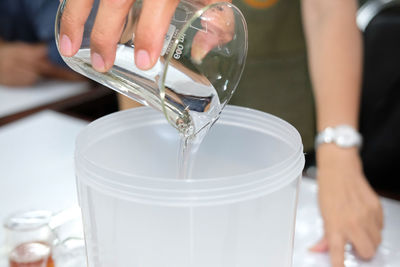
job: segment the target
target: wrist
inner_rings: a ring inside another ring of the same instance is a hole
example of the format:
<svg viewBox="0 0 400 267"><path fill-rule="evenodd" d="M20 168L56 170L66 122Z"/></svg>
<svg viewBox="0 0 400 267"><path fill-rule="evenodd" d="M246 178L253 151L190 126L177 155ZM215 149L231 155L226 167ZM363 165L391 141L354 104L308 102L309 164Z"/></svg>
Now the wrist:
<svg viewBox="0 0 400 267"><path fill-rule="evenodd" d="M340 147L335 144L331 143L327 143L318 147L316 151L316 155L317 165L319 171L332 170L336 171L342 169L358 169L362 170L360 157L359 153L359 149L357 147L345 148Z"/></svg>

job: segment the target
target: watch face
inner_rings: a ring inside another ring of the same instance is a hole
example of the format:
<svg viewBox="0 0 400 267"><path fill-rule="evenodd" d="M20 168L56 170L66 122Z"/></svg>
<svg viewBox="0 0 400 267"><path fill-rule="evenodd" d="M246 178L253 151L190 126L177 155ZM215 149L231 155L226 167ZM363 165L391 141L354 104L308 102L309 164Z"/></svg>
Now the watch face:
<svg viewBox="0 0 400 267"><path fill-rule="evenodd" d="M349 126L343 125L335 128L335 136L336 134L335 142L338 146L342 147L346 147L359 146L361 142L361 138L359 134L351 127Z"/></svg>

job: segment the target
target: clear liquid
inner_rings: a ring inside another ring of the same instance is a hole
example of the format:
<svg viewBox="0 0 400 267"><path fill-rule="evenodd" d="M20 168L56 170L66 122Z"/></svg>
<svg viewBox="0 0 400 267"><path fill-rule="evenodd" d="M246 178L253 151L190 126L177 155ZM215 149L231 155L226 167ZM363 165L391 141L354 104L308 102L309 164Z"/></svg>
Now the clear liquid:
<svg viewBox="0 0 400 267"><path fill-rule="evenodd" d="M221 105L216 91L207 78L187 69L183 69L180 63L172 59L168 69L166 82L165 99L165 111L163 108L163 103L159 92L160 81L163 69L163 65L159 59L155 66L151 69L147 71L142 71L137 68L134 63L134 48L126 45L119 45L117 49L116 57L113 68L106 73L99 73L92 68L90 61L90 48L80 49L74 57L64 57L65 62L74 70L141 103L152 107L162 112L164 112L168 120L180 133L183 137L191 140L196 143L203 137L203 130L209 128L214 121L218 118L221 111Z"/></svg>
<svg viewBox="0 0 400 267"><path fill-rule="evenodd" d="M117 49L116 57L113 68L106 73L100 73L94 70L91 65L90 54L90 49L80 49L74 57L64 58L65 62L74 70L141 103L152 107L164 113L169 121L180 133L181 138L178 159L178 179L190 179L196 153L204 137L214 122L218 119L222 108L216 91L206 77L187 69L183 69L179 62L172 60L168 69L166 83L165 110L163 110L159 89L163 66L159 60L153 68L147 71L142 71L136 68L134 61L134 50L133 46L125 45L119 45Z"/></svg>
<svg viewBox="0 0 400 267"><path fill-rule="evenodd" d="M193 143L190 139L183 137L181 137L179 147L180 145L178 152L178 179L184 179L188 180L191 179L192 171L195 159L196 151L197 151L199 146L200 146L200 143Z"/></svg>

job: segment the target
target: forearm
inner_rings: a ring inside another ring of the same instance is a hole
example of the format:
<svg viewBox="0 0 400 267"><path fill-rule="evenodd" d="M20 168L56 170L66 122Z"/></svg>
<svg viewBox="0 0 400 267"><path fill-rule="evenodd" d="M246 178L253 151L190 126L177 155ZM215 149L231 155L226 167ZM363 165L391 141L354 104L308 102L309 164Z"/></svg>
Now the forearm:
<svg viewBox="0 0 400 267"><path fill-rule="evenodd" d="M302 0L303 12L303 22L306 35L309 59L309 65L315 98L317 114L317 127L319 131L329 126L333 126L341 124L349 124L357 129L361 81L362 51L361 35L356 24L356 18L357 4L355 0Z"/></svg>
<svg viewBox="0 0 400 267"><path fill-rule="evenodd" d="M361 84L362 50L361 35L356 26L356 13L357 7L356 0L302 0L303 6L303 16L308 48L310 69L315 95L317 115L317 126L320 131L329 126L336 126L340 124L347 124L357 127ZM326 253L329 249L332 267L344 267L345 243L350 242L356 251L358 256L367 260L372 258L380 242L383 217L382 210L378 198L369 185L363 173L361 160L357 147L343 148L333 143L320 145L317 151L319 206L324 222L324 231L325 237L312 250Z"/></svg>

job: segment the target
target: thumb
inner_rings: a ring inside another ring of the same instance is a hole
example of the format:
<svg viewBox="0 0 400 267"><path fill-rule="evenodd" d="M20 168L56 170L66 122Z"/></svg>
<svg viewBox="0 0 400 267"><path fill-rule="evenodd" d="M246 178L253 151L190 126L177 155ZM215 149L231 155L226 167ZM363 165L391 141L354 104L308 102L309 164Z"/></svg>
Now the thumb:
<svg viewBox="0 0 400 267"><path fill-rule="evenodd" d="M329 246L327 238L324 235L324 237L311 247L309 249L310 251L318 253L323 253L328 251L329 250Z"/></svg>

